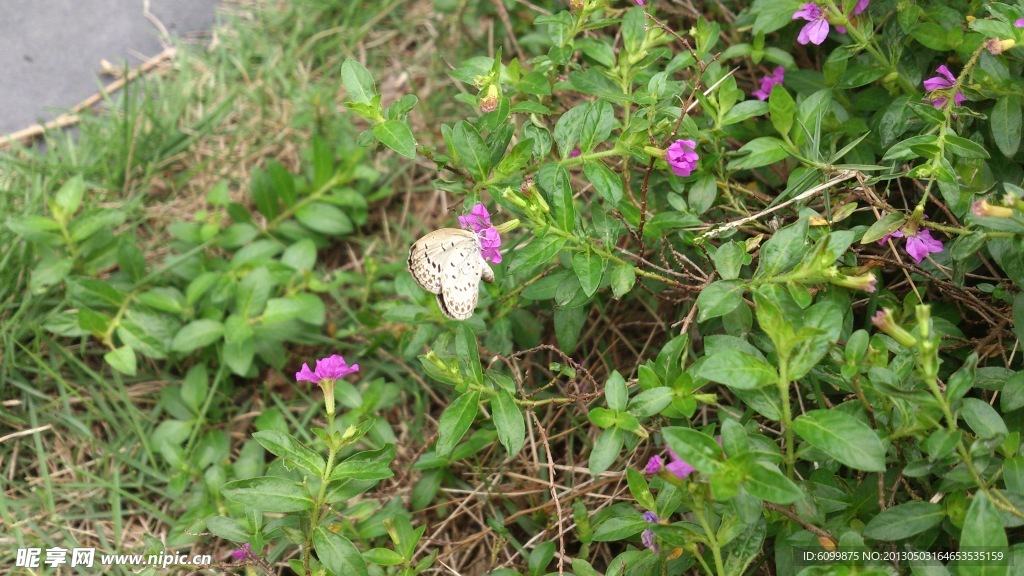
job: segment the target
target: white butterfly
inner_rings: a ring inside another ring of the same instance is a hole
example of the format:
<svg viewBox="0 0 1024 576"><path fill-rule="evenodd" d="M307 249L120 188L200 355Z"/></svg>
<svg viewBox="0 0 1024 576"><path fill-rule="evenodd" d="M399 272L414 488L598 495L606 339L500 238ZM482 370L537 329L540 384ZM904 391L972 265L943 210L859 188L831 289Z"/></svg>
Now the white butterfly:
<svg viewBox="0 0 1024 576"><path fill-rule="evenodd" d="M478 301L478 289L481 278L488 282L494 282L494 273L481 254L481 241L473 230L443 228L426 234L411 246L408 261L409 271L420 286L437 295L438 304L445 315L458 320L468 319L473 313Z"/></svg>

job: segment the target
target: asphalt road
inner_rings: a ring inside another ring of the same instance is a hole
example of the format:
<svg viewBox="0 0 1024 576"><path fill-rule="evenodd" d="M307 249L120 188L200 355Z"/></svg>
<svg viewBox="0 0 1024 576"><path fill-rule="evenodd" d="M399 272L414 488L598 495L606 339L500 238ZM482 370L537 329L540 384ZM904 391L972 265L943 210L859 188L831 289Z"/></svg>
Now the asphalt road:
<svg viewBox="0 0 1024 576"><path fill-rule="evenodd" d="M145 0L0 0L0 137L33 124L50 120L95 93L100 87L111 82L113 78L100 76L101 60L106 60L118 68L127 63L131 68L162 51L161 31L145 14ZM149 0L149 10L172 37L187 37L209 29L215 21L215 0Z"/></svg>

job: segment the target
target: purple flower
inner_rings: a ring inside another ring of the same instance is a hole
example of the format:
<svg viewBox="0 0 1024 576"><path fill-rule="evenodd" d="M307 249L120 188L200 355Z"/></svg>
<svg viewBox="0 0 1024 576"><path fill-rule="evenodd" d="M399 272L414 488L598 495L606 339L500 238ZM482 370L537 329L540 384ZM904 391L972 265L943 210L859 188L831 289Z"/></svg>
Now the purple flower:
<svg viewBox="0 0 1024 576"><path fill-rule="evenodd" d="M920 228L914 235L906 237L906 252L919 264L930 253L937 252L941 252L943 248L942 242L932 237L930 230ZM883 244L891 238L904 238L905 235L902 230L898 229L878 240L878 244Z"/></svg>
<svg viewBox="0 0 1024 576"><path fill-rule="evenodd" d="M649 460L646 466L645 471L647 474L652 475L656 474L662 470L664 466L662 458L657 455L653 455Z"/></svg>
<svg viewBox="0 0 1024 576"><path fill-rule="evenodd" d="M932 237L929 229L919 229L915 236L909 236L906 241L906 251L918 264L930 253L942 252L943 248L942 242Z"/></svg>
<svg viewBox="0 0 1024 576"><path fill-rule="evenodd" d="M479 203L471 209L469 214L459 217L460 225L465 229L472 229L477 235L481 243L481 257L493 263L500 263L502 259L499 249L501 245L500 235L496 228L492 226L490 216L484 204Z"/></svg>
<svg viewBox="0 0 1024 576"><path fill-rule="evenodd" d="M930 92L942 89L948 89L954 86L956 79L945 65L940 65L936 70L940 76L935 76L923 81L924 88ZM962 93L958 90L953 98L956 106L960 106L966 100ZM948 99L945 97L940 97L932 100L934 108L942 108Z"/></svg>
<svg viewBox="0 0 1024 576"><path fill-rule="evenodd" d="M652 511L645 511L642 516L644 520L649 523L656 523L659 521L657 515Z"/></svg>
<svg viewBox="0 0 1024 576"><path fill-rule="evenodd" d="M636 0L636 3L641 6L645 5L644 4L644 0Z"/></svg>
<svg viewBox="0 0 1024 576"><path fill-rule="evenodd" d="M686 478L695 471L695 468L685 461L680 458L670 447L668 450L670 455L671 461L664 467L669 471L681 479L685 479Z"/></svg>
<svg viewBox="0 0 1024 576"><path fill-rule="evenodd" d="M802 5L801 9L793 14L792 19L803 19L808 22L801 30L798 36L798 41L802 46L811 43L818 45L822 44L828 35L829 29L829 24L826 19L826 13L817 4L808 2Z"/></svg>
<svg viewBox="0 0 1024 576"><path fill-rule="evenodd" d="M1018 28L1024 28L1024 18L1019 18L1014 22L1014 26Z"/></svg>
<svg viewBox="0 0 1024 576"><path fill-rule="evenodd" d="M666 153L666 159L673 173L678 176L685 177L689 176L696 169L699 156L696 152L696 142L692 140L679 139L670 145Z"/></svg>
<svg viewBox="0 0 1024 576"><path fill-rule="evenodd" d="M244 543L240 549L234 550L231 552L231 556L236 560L243 560L247 557L251 557L254 556L250 547L249 543Z"/></svg>
<svg viewBox="0 0 1024 576"><path fill-rule="evenodd" d="M780 66L775 68L771 74L760 78L760 89L751 94L762 101L767 100L769 97L774 86L783 84L783 82L785 71L784 67Z"/></svg>
<svg viewBox="0 0 1024 576"><path fill-rule="evenodd" d="M499 250L501 244L501 240L498 231L493 227L489 227L478 233L481 244L481 255L484 259L494 263L499 263L503 260Z"/></svg>
<svg viewBox="0 0 1024 576"><path fill-rule="evenodd" d="M582 151L578 148L574 148L571 152L569 157L571 158L575 158L580 156Z"/></svg>
<svg viewBox="0 0 1024 576"><path fill-rule="evenodd" d="M489 213L483 203L479 203L471 209L469 214L457 217L461 227L465 229L471 229L478 234L485 229L492 226Z"/></svg>
<svg viewBox="0 0 1024 576"><path fill-rule="evenodd" d="M296 373L296 380L317 383L326 378L337 379L356 372L359 370L358 364L348 365L342 356L336 354L329 357L317 360L315 370L311 371L307 364L303 363L302 370Z"/></svg>
<svg viewBox="0 0 1024 576"><path fill-rule="evenodd" d="M652 550L656 554L660 553L655 542L655 536L652 529L647 528L643 531L641 535L641 540L644 546Z"/></svg>

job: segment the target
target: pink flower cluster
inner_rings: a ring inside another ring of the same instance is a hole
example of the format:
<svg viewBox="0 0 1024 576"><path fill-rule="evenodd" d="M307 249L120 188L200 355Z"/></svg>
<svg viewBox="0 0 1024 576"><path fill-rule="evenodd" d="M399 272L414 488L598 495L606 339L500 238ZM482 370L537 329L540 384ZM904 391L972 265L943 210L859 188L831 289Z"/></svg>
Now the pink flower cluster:
<svg viewBox="0 0 1024 576"><path fill-rule="evenodd" d="M489 212L482 203L478 203L471 210L469 214L459 217L459 222L463 229L472 229L481 242L481 254L484 259L494 263L500 263L502 259L499 249L501 245L501 239L499 233L491 223Z"/></svg>

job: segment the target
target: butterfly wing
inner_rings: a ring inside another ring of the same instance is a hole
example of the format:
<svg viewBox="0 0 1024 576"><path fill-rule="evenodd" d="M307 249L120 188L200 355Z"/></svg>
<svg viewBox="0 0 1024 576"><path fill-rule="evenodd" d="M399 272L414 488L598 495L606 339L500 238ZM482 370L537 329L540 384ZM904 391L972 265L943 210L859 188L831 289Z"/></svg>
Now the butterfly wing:
<svg viewBox="0 0 1024 576"><path fill-rule="evenodd" d="M442 288L437 298L442 311L453 319L464 320L472 316L478 302L479 294L479 283L486 270L493 280L493 273L480 254L480 243L474 234L471 242L461 243L451 248L443 266L441 282Z"/></svg>
<svg viewBox="0 0 1024 576"><path fill-rule="evenodd" d="M443 228L427 234L411 245L408 261L408 267L411 274L418 284L431 293L440 294L442 289L442 270L447 259L450 255L449 250L462 244L476 245L477 241L475 234L467 230L451 228Z"/></svg>

